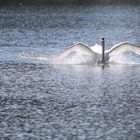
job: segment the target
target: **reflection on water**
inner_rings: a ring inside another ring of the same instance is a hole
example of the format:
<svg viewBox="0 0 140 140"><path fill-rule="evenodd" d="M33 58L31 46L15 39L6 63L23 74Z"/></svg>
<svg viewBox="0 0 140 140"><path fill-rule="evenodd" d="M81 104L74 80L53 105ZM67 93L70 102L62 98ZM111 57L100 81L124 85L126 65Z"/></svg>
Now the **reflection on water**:
<svg viewBox="0 0 140 140"><path fill-rule="evenodd" d="M120 139L125 140L137 140L140 136L140 93L140 66L134 65L106 65L103 70L101 66L85 65L77 65L73 66L67 65L55 65L38 63L34 60L30 62L27 58L23 60L18 54L21 52L29 54L25 52L34 52L41 53L49 51L54 53L59 50L74 42L84 42L88 44L94 44L102 36L108 37L107 48L119 42L127 40L133 44L140 45L139 38L140 11L139 6L96 6L88 7L81 6L63 7L36 7L2 7L0 10L0 66L0 139L21 140L31 139L36 140L42 139L44 140L48 139L57 140L61 139L76 140L88 140L95 139L99 140L103 139L112 140L116 140Z"/></svg>

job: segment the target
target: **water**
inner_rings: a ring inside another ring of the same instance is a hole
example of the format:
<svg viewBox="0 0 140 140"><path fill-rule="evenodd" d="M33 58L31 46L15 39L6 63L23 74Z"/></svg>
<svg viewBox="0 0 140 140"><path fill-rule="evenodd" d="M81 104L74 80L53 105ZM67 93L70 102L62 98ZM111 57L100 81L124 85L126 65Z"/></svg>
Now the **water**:
<svg viewBox="0 0 140 140"><path fill-rule="evenodd" d="M140 30L140 10L139 6L125 5L127 6L67 6L57 7L53 6L47 7L1 7L0 10L0 93L0 139L4 140L7 139L13 140L17 139L22 140L31 139L35 140L44 139L48 139L57 140L61 139L74 140L88 140L95 139L99 140L103 139L112 140L138 140L140 137L140 80L140 65L125 65L111 64L104 67L91 65L53 65L46 62L45 59L48 53L54 54L74 43L79 42L83 42L89 45L93 45L100 42L101 35L107 38L106 47L108 49L119 42L126 41L139 46L140 42L139 36ZM39 60L35 58L40 58Z"/></svg>

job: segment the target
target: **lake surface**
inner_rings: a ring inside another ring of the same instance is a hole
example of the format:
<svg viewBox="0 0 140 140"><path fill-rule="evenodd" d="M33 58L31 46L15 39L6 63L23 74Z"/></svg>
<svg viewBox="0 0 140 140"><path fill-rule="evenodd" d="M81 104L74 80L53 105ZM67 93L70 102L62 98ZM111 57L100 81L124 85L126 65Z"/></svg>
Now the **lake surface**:
<svg viewBox="0 0 140 140"><path fill-rule="evenodd" d="M53 65L45 61L46 54L51 53L53 54L76 42L83 42L89 45L94 45L96 42L99 43L102 36L106 38L106 48L108 49L117 43L124 41L140 46L140 5L133 5L113 6L93 5L91 6L65 6L19 7L0 7L0 139L3 140L40 140L116 140L138 140L140 137L140 65L125 65L111 64L104 67L91 65ZM27 57L23 57L23 54L31 54ZM44 59L36 59L39 57L44 57Z"/></svg>

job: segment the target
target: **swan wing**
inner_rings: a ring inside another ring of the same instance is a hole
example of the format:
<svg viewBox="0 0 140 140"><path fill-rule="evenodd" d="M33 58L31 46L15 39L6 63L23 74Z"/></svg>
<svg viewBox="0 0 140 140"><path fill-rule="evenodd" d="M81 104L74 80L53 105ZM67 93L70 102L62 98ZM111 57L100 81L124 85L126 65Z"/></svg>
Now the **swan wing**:
<svg viewBox="0 0 140 140"><path fill-rule="evenodd" d="M92 64L96 63L97 59L97 54L90 49L88 45L81 43L77 43L65 49L61 52L55 56L54 61L53 63L58 64L90 64L88 63Z"/></svg>
<svg viewBox="0 0 140 140"><path fill-rule="evenodd" d="M118 44L117 44L113 46L110 50L106 51L107 53L108 51L109 55L117 55L123 53L127 51L128 53L128 51L131 52L135 53L136 54L140 55L140 46L133 45L129 43L125 42L123 42Z"/></svg>
<svg viewBox="0 0 140 140"><path fill-rule="evenodd" d="M138 46L133 45L129 43L124 43L126 42L117 44L113 47L107 52L108 56L109 62L114 63L129 64L140 64L140 47Z"/></svg>

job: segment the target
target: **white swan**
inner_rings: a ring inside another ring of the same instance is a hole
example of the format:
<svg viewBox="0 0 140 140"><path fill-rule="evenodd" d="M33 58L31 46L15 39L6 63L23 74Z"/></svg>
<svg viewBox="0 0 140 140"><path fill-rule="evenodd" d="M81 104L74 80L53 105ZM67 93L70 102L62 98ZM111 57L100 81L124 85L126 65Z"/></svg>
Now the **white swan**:
<svg viewBox="0 0 140 140"><path fill-rule="evenodd" d="M102 62L102 46L98 44L96 44L93 46L91 46L91 47L85 44L81 43L77 43L65 49L61 52L55 55L53 60L53 64L97 64L101 62ZM123 42L113 46L111 49L105 51L105 62L108 63L115 63L132 64L139 63L140 65L140 47L131 44L129 43Z"/></svg>

